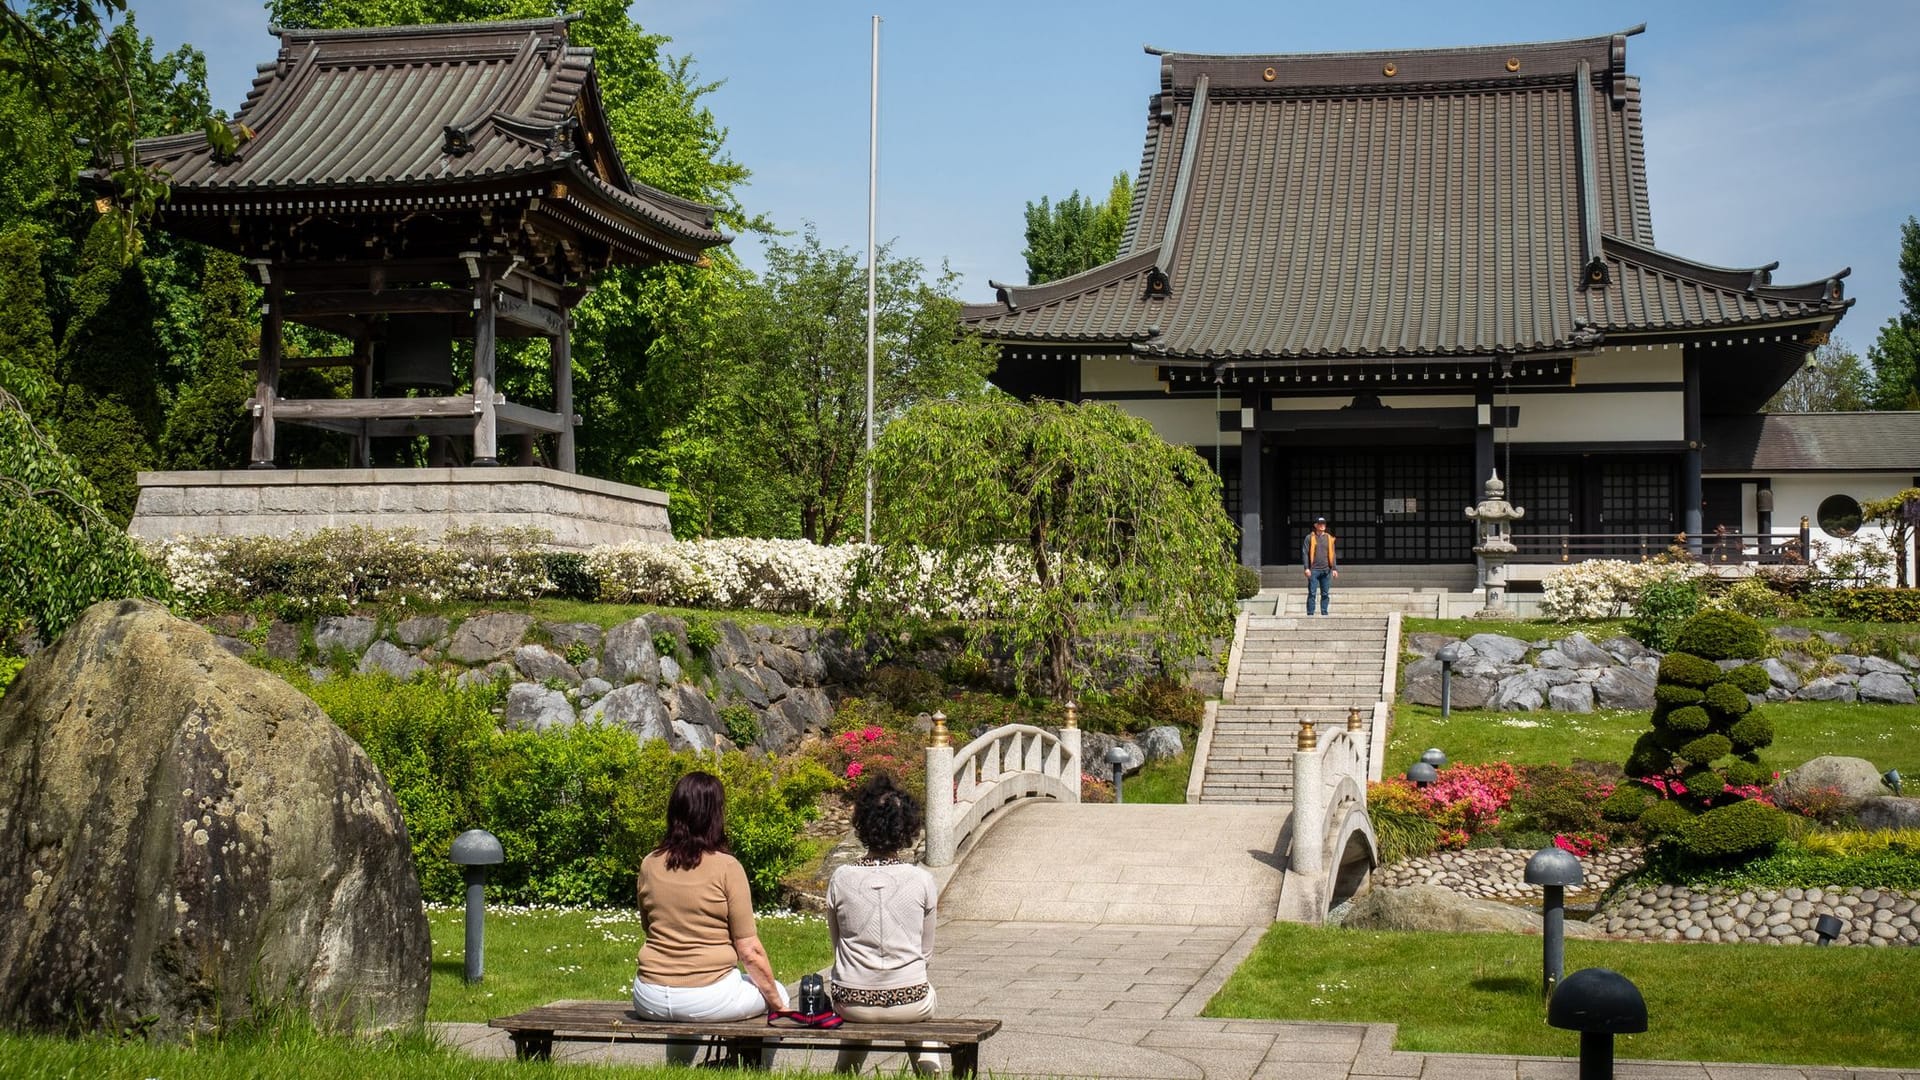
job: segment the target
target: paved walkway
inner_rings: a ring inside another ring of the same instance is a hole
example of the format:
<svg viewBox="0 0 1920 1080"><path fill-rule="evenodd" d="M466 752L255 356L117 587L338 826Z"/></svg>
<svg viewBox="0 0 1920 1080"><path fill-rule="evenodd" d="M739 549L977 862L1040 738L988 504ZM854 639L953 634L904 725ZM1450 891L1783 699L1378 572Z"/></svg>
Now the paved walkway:
<svg viewBox="0 0 1920 1080"><path fill-rule="evenodd" d="M1000 1018L1005 1027L982 1047L981 1067L992 1076L1163 1078L1170 1080L1576 1080L1578 1063L1570 1059L1395 1052L1393 1024L1343 1024L1204 1019L1198 1014L1271 924L1280 877L1270 864L1280 818L1272 807L1081 807L1073 821L1055 820L1063 808L1042 803L1012 809L967 857L964 871L947 890L932 972L945 1015ZM1620 1080L1920 1080L1920 1063L1910 1072L1625 1061L1615 1071ZM660 1047L560 1045L556 1059L632 1063L663 1061ZM506 1036L477 1024L440 1025L443 1038L479 1056L509 1056ZM830 1069L831 1053L786 1051L775 1062L782 1069ZM900 1055L875 1055L870 1064L884 1075L901 1075ZM1048 830L1047 856L1035 855L1032 830ZM1567 1053L1577 1051L1577 1036L1566 1034Z"/></svg>

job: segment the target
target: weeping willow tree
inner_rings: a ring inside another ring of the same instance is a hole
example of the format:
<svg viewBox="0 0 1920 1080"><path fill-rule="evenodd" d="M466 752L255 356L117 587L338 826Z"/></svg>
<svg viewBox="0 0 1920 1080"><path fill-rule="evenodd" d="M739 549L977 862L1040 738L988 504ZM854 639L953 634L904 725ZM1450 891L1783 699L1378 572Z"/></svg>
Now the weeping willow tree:
<svg viewBox="0 0 1920 1080"><path fill-rule="evenodd" d="M896 632L905 623L952 613L990 615L967 620L969 643L978 650L994 642L1012 651L1024 688L1065 696L1088 664L1143 640L1165 661L1201 655L1230 623L1234 601L1233 529L1222 508L1219 480L1199 455L1160 439L1147 423L1106 405L994 401L921 405L888 427L875 449L877 551L856 599L855 625Z"/></svg>

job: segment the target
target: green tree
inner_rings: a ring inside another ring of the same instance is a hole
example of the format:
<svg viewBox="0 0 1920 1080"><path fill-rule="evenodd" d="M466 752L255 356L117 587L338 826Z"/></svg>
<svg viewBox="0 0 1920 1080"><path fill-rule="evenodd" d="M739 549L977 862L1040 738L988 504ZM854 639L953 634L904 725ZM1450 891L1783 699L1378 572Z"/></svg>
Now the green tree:
<svg viewBox="0 0 1920 1080"><path fill-rule="evenodd" d="M57 378L60 386L53 412L57 437L98 491L106 513L123 524L131 518L137 492L134 473L151 466L165 411L156 370L160 351L154 332L156 317L146 282L123 242L120 224L110 215L100 215L88 235L72 299L72 310L61 349Z"/></svg>
<svg viewBox="0 0 1920 1080"><path fill-rule="evenodd" d="M767 531L790 532L827 544L859 529L863 511L866 404L866 271L850 250L826 248L809 225L798 245L769 244L765 278L747 289L718 336L709 393L698 414L707 421L687 433L715 450L727 450L747 468L705 497L725 501L775 497L795 515L791 522L761 521ZM994 358L989 345L959 333L955 275L945 268L930 280L918 260L893 258L885 247L876 255L875 414L878 427L920 402L978 396Z"/></svg>
<svg viewBox="0 0 1920 1080"><path fill-rule="evenodd" d="M54 349L52 324L48 314L40 246L29 229L17 225L0 233L0 387L12 392L30 411L44 408L53 390Z"/></svg>
<svg viewBox="0 0 1920 1080"><path fill-rule="evenodd" d="M1808 360L1767 404L1764 411L1772 413L1790 413L1856 411L1868 408L1873 390L1873 378L1858 354L1842 341L1833 339L1817 347Z"/></svg>
<svg viewBox="0 0 1920 1080"><path fill-rule="evenodd" d="M1905 588L1910 584L1908 552L1914 536L1914 522L1908 517L1908 506L1920 505L1920 488L1908 488L1886 498L1862 503L1863 521L1883 525L1888 531L1888 544L1893 552L1898 586Z"/></svg>
<svg viewBox="0 0 1920 1080"><path fill-rule="evenodd" d="M1230 624L1234 606L1234 529L1221 508L1219 479L1195 452L1163 441L1146 422L1106 405L996 400L922 405L889 427L875 451L880 551L856 606L855 625L886 630L912 617L893 597L924 578L932 589L974 598L1003 617L968 621L973 646L985 650L997 641L1010 647L1020 666L1023 685L1064 696L1081 677L1076 665L1134 635L1144 636L1168 663L1207 652L1211 638ZM1012 577L998 571L1009 564L1019 569Z"/></svg>
<svg viewBox="0 0 1920 1080"><path fill-rule="evenodd" d="M101 599L136 596L165 599L170 591L165 578L117 523L101 511L97 494L76 463L41 432L18 400L0 389L0 517L7 525L0 529L0 632L23 624L45 641L53 641L84 608Z"/></svg>
<svg viewBox="0 0 1920 1080"><path fill-rule="evenodd" d="M1117 258L1131 209L1133 184L1129 175L1121 172L1114 179L1104 203L1083 197L1077 189L1067 198L1053 205L1044 195L1038 204L1028 202L1025 213L1025 234L1029 284L1039 284L1076 274Z"/></svg>
<svg viewBox="0 0 1920 1080"><path fill-rule="evenodd" d="M198 354L191 372L168 413L159 448L161 463L168 469L198 470L239 468L246 463L250 449L251 425L244 406L253 389L251 362L255 349L252 316L253 290L238 256L223 252L209 252L206 258L199 297Z"/></svg>
<svg viewBox="0 0 1920 1080"><path fill-rule="evenodd" d="M1910 216L1901 228L1901 248L1898 262L1903 309L1882 327L1877 341L1869 350L1869 359L1874 370L1873 405L1883 409L1920 409L1920 220Z"/></svg>

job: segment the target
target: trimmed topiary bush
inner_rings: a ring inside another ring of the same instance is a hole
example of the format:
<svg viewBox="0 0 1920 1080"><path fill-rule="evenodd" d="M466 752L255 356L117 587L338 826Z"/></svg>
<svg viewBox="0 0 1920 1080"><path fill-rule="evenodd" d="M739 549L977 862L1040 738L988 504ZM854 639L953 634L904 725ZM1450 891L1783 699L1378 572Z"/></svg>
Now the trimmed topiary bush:
<svg viewBox="0 0 1920 1080"><path fill-rule="evenodd" d="M1695 705L1671 710L1662 715L1656 715L1655 723L1669 731L1681 734L1696 734L1708 731L1712 723L1710 715L1705 708Z"/></svg>
<svg viewBox="0 0 1920 1080"><path fill-rule="evenodd" d="M1770 773L1755 762L1737 759L1724 768L1723 776L1726 783L1734 787L1757 786L1770 779Z"/></svg>
<svg viewBox="0 0 1920 1080"><path fill-rule="evenodd" d="M1676 707L1700 704L1704 699L1704 692L1698 688L1674 683L1661 683L1656 686L1655 699L1658 704Z"/></svg>
<svg viewBox="0 0 1920 1080"><path fill-rule="evenodd" d="M1657 800L1652 792L1639 785L1622 783L1602 804L1601 813L1606 820L1621 823L1637 821L1644 812Z"/></svg>
<svg viewBox="0 0 1920 1080"><path fill-rule="evenodd" d="M1656 841L1680 834L1691 826L1694 817L1681 803L1671 800L1662 800L1651 803L1642 813L1637 821L1650 840Z"/></svg>
<svg viewBox="0 0 1920 1080"><path fill-rule="evenodd" d="M1769 719L1756 711L1751 712L1729 728L1727 733L1735 749L1744 754L1770 746L1774 736L1773 724Z"/></svg>
<svg viewBox="0 0 1920 1080"><path fill-rule="evenodd" d="M1720 859L1734 856L1759 854L1770 850L1786 837L1788 828L1787 813L1755 800L1742 800L1707 810L1678 835L1679 845L1686 854L1703 859Z"/></svg>
<svg viewBox="0 0 1920 1080"><path fill-rule="evenodd" d="M1732 741L1727 736L1715 733L1710 733L1691 740L1679 748L1676 755L1697 764L1709 764L1732 753Z"/></svg>
<svg viewBox="0 0 1920 1080"><path fill-rule="evenodd" d="M1744 693L1754 695L1764 694L1771 686L1771 679L1764 668L1757 664L1748 664L1734 669L1728 673L1729 681Z"/></svg>
<svg viewBox="0 0 1920 1080"><path fill-rule="evenodd" d="M1730 680L1718 683L1706 690L1704 697L1705 706L1718 718L1737 718L1745 715L1751 710L1752 706L1744 691Z"/></svg>
<svg viewBox="0 0 1920 1080"><path fill-rule="evenodd" d="M1664 657L1658 669L1657 682L1661 684L1676 684L1682 686L1703 689L1721 680L1725 674L1715 664L1698 656L1682 652L1673 652Z"/></svg>
<svg viewBox="0 0 1920 1080"><path fill-rule="evenodd" d="M1771 641L1763 627L1751 617L1732 610L1709 610L1695 615L1682 624L1674 640L1674 650L1710 660L1751 659L1766 655Z"/></svg>

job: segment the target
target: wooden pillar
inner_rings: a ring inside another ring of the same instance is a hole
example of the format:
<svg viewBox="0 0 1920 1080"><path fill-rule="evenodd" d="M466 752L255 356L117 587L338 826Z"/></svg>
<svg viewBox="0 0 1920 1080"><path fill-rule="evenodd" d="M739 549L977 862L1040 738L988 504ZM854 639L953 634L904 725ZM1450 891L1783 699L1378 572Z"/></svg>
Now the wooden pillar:
<svg viewBox="0 0 1920 1080"><path fill-rule="evenodd" d="M557 437L556 465L559 470L569 473L576 472L576 448L573 418L573 396L570 341L572 322L571 313L562 313L563 324L561 332L552 339L551 362L554 385L555 412L559 415L561 427Z"/></svg>
<svg viewBox="0 0 1920 1080"><path fill-rule="evenodd" d="M372 343L370 335L363 333L355 342L356 365L353 369L352 383L352 395L355 399L370 400L374 396L372 357ZM353 436L351 463L354 468L370 468L372 464L372 441L367 423L363 420L359 432Z"/></svg>
<svg viewBox="0 0 1920 1080"><path fill-rule="evenodd" d="M493 466L498 464L497 429L495 405L496 343L496 298L491 267L483 267L474 288L476 297L473 378L473 392L475 404L475 421L471 464L475 466Z"/></svg>
<svg viewBox="0 0 1920 1080"><path fill-rule="evenodd" d="M1262 502L1262 434L1258 428L1260 396L1257 392L1242 396L1242 409L1253 408L1253 425L1242 422L1240 451L1241 455L1240 485L1241 564L1258 572L1262 564L1263 511Z"/></svg>
<svg viewBox="0 0 1920 1080"><path fill-rule="evenodd" d="M285 288L277 281L272 279L270 267L263 267L263 273L268 276L256 376L250 469L274 469L275 439L274 403L277 397L283 348L282 302Z"/></svg>
<svg viewBox="0 0 1920 1080"><path fill-rule="evenodd" d="M1689 549L1697 553L1700 549L1703 522L1702 503L1702 431L1699 357L1693 348L1687 348L1683 358L1684 398L1683 408L1685 449L1682 467L1681 497L1683 513L1681 527L1686 535Z"/></svg>

